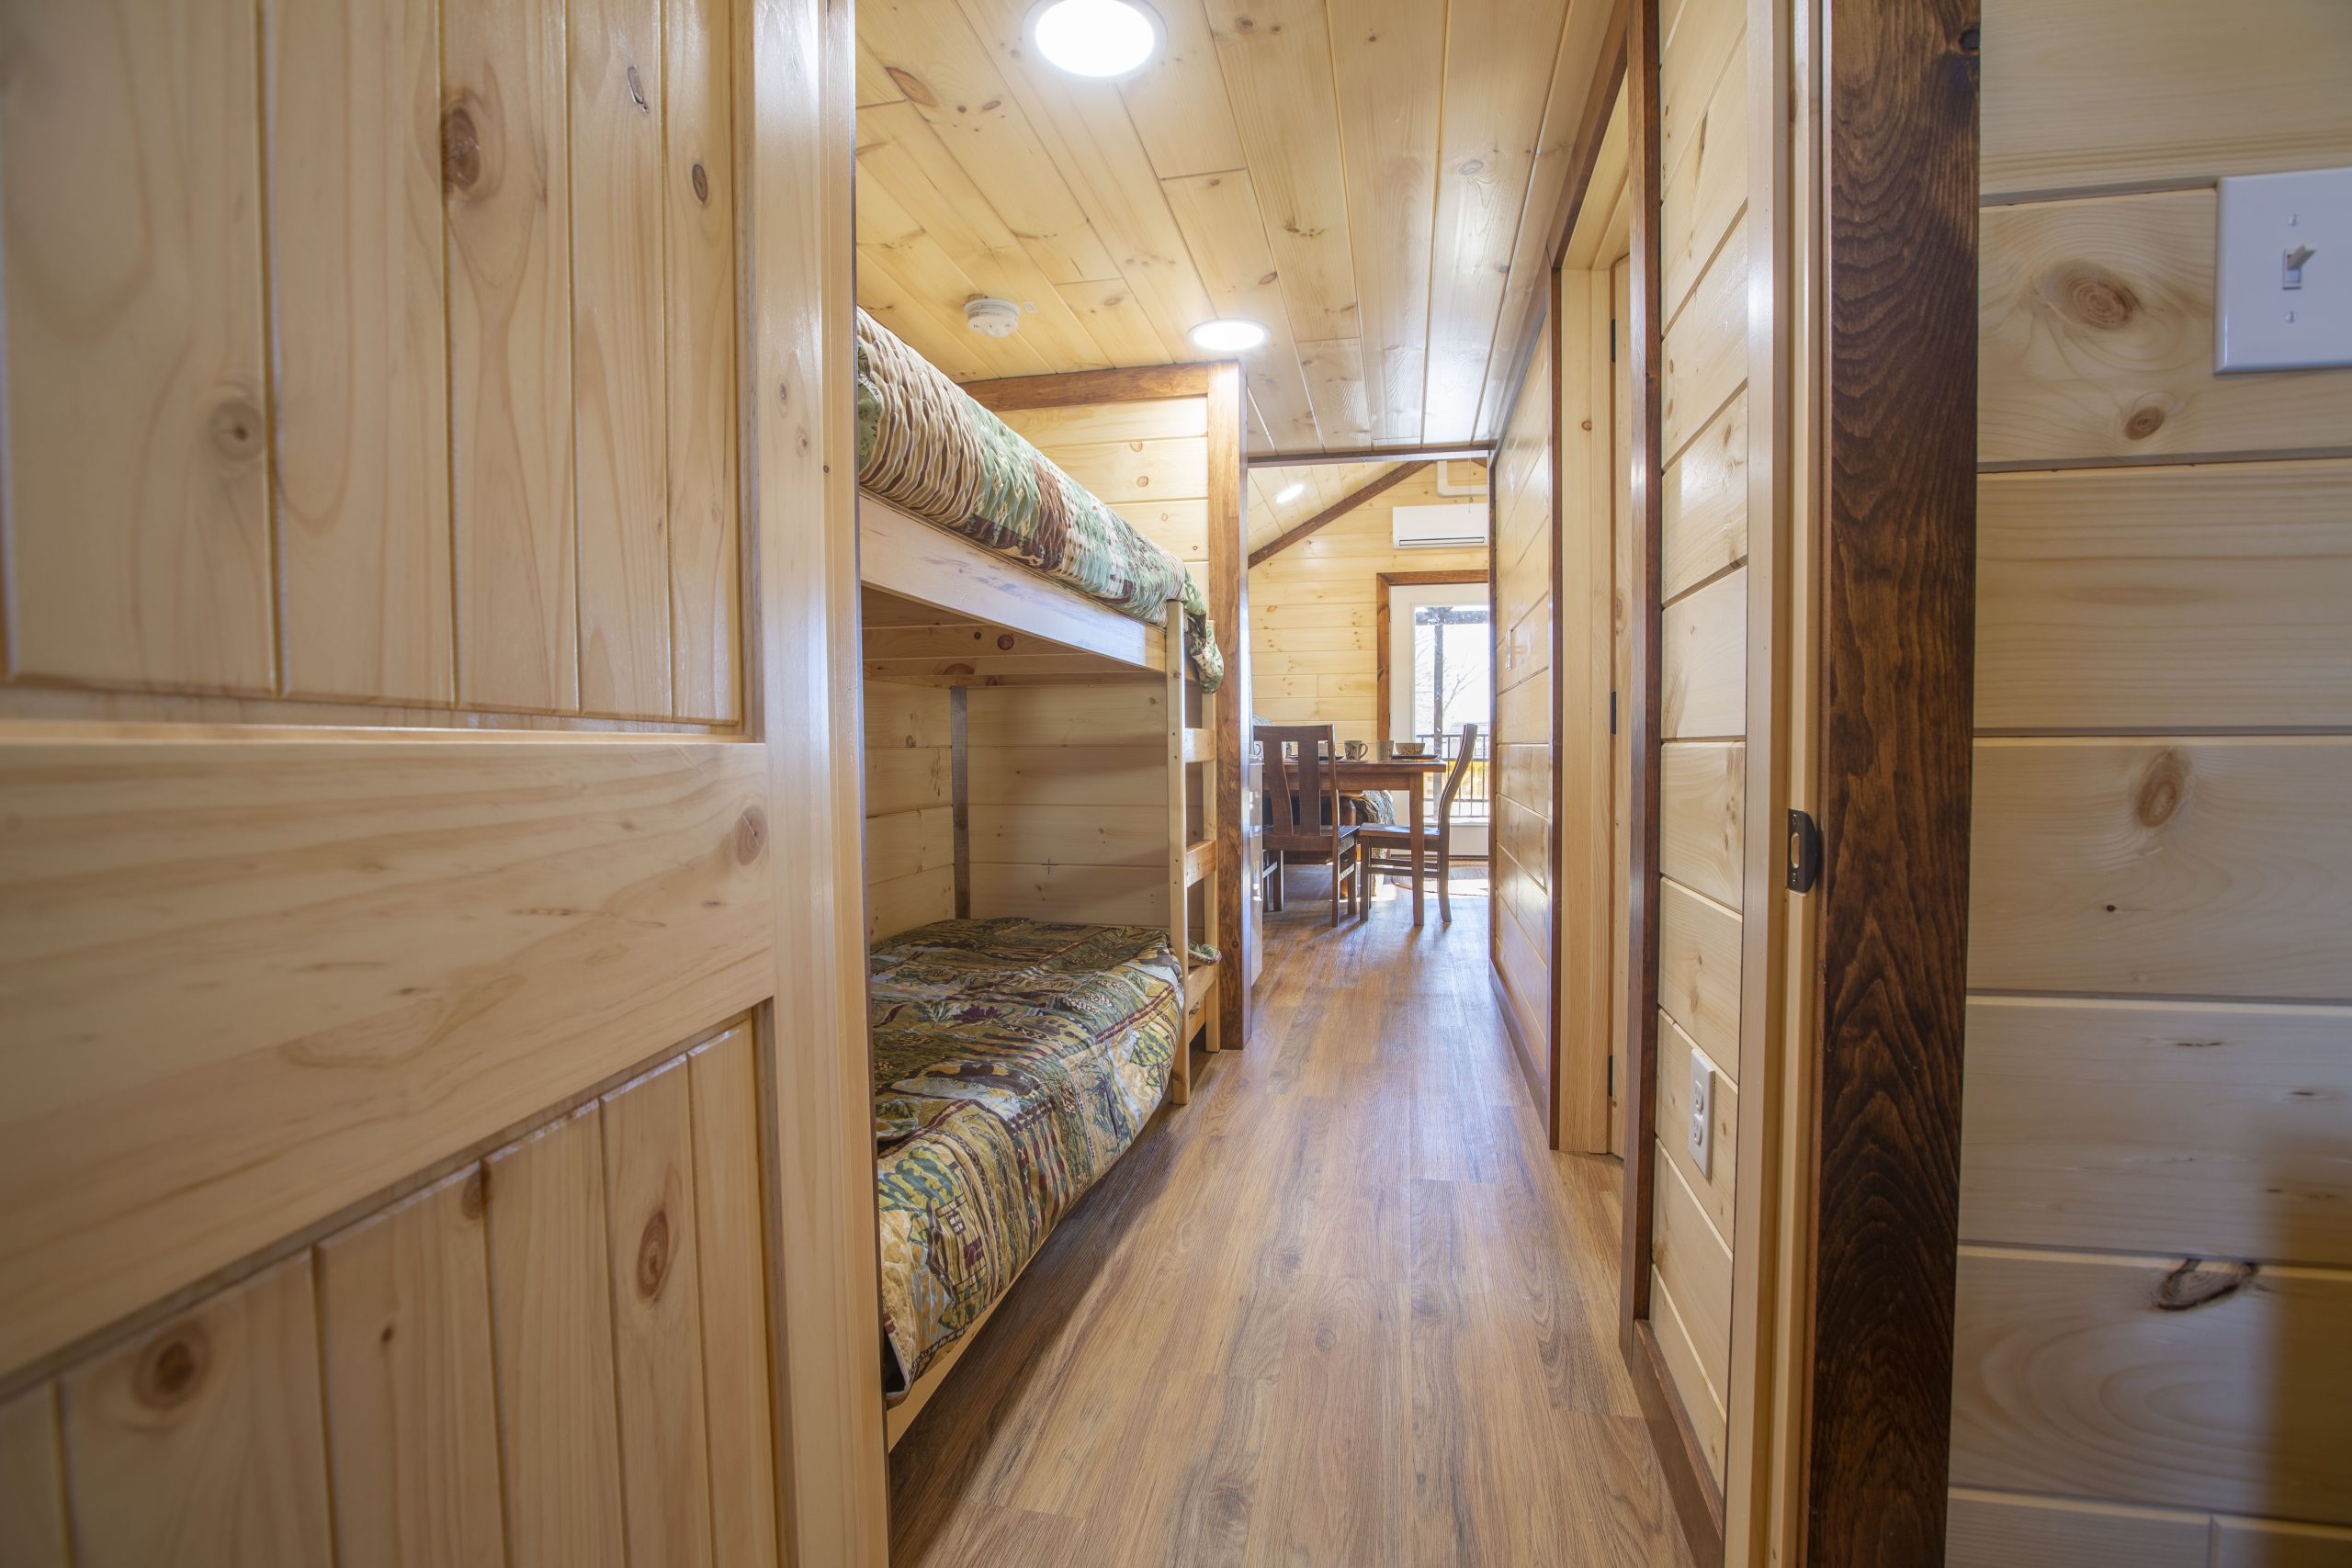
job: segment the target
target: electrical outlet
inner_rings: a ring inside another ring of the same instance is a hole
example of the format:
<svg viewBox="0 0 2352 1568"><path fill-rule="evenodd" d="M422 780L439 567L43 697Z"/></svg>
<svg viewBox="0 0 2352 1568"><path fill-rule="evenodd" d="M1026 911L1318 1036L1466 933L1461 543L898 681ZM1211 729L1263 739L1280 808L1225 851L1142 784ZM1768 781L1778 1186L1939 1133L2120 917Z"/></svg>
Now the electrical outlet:
<svg viewBox="0 0 2352 1568"><path fill-rule="evenodd" d="M1695 1165L1702 1177L1712 1178L1712 1119L1713 1070L1695 1051L1691 1056L1691 1075L1689 1100L1688 1145Z"/></svg>

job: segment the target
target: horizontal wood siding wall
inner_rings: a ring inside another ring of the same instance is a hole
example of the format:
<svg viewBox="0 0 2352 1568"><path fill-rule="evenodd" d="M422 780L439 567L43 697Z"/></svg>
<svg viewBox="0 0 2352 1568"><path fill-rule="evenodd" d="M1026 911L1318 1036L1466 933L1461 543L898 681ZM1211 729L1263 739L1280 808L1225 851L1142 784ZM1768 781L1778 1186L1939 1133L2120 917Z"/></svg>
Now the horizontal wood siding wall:
<svg viewBox="0 0 2352 1568"><path fill-rule="evenodd" d="M1747 240L1749 52L1747 0L1669 0L1660 17L1662 503L1659 570L1661 681L1658 818L1659 917L1653 1301L1658 1347L1717 1483L1724 1481L1730 1376L1736 1152L1726 1134L1735 1124L1739 1084L1747 764L1748 462L1746 388L1749 340ZM1694 1062L1713 1068L1716 1102L1711 1169L1702 1176L1683 1135Z"/></svg>
<svg viewBox="0 0 2352 1568"><path fill-rule="evenodd" d="M2164 1567L2352 1561L2352 1454L2343 1438L2352 1297L2352 370L2218 378L2211 372L2217 176L2352 164L2352 11L2325 0L2150 0L2125 28L2096 0L1985 0L1977 757L1950 1562L1973 1565L2040 1561Z"/></svg>
<svg viewBox="0 0 2352 1568"><path fill-rule="evenodd" d="M41 688L152 694L123 716L192 716L188 698L342 705L346 722L476 722L485 714L732 723L740 716L733 40L729 0L645 5L357 0L332 6L193 0L132 26L108 6L44 6L12 26L10 82L0 92L0 182L6 184L6 374L5 487L6 708L38 714Z"/></svg>
<svg viewBox="0 0 2352 1568"><path fill-rule="evenodd" d="M1169 873L1168 761L1164 682L1148 679L1064 686L972 688L967 711L971 916L1017 915L1061 920L1159 925L1167 921Z"/></svg>
<svg viewBox="0 0 2352 1568"><path fill-rule="evenodd" d="M955 918L956 899L951 692L945 687L869 680L865 686L865 871L869 938L876 941L931 921Z"/></svg>
<svg viewBox="0 0 2352 1568"><path fill-rule="evenodd" d="M1196 583L1206 592L1209 530L1209 451L1206 434L1207 400L1193 397L1003 412L1000 416L1073 479L1108 504L1147 537L1183 560Z"/></svg>
<svg viewBox="0 0 2352 1568"><path fill-rule="evenodd" d="M1459 570L1486 574L1489 557L1486 547L1396 549L1390 515L1396 506L1458 503L1478 498L1442 497L1436 490L1437 473L1433 467L1397 485L1249 571L1253 701L1257 722L1332 724L1338 739L1372 741L1380 731L1377 700L1376 579L1383 572ZM1485 473L1485 465L1456 462L1446 466L1454 483L1473 483Z"/></svg>
<svg viewBox="0 0 2352 1568"><path fill-rule="evenodd" d="M1537 1106L1548 1126L1555 1118L1552 1055L1555 942L1553 919L1555 697L1554 682L1555 523L1554 514L1555 366L1551 344L1557 315L1547 313L1542 341L1504 432L1495 466L1493 604L1495 720L1490 754L1493 797L1490 861L1493 893L1494 965Z"/></svg>

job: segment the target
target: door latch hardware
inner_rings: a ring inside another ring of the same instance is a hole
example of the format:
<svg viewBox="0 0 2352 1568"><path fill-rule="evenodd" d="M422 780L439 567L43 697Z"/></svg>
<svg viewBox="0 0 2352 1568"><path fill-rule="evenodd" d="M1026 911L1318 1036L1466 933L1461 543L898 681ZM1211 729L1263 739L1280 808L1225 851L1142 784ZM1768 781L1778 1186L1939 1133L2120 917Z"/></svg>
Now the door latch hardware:
<svg viewBox="0 0 2352 1568"><path fill-rule="evenodd" d="M1819 878L1823 851L1820 829L1815 819L1805 811L1792 808L1788 814L1788 841L1787 885L1790 890L1801 894L1810 892Z"/></svg>

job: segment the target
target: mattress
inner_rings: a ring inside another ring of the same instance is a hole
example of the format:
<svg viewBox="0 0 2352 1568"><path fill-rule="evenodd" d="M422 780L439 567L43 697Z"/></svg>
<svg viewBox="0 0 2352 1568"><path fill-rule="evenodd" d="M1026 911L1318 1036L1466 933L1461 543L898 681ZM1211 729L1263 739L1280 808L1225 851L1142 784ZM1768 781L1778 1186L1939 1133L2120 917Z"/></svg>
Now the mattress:
<svg viewBox="0 0 2352 1568"><path fill-rule="evenodd" d="M856 317L858 463L860 488L919 518L1007 555L1141 623L1160 624L1169 600L1181 598L1185 608L1184 647L1207 692L1222 684L1224 665L1203 596L1181 560L1146 537L861 309Z"/></svg>
<svg viewBox="0 0 2352 1568"><path fill-rule="evenodd" d="M1182 1029L1182 987L1177 962L1163 929L1055 923L1007 918L933 922L874 944L868 964L887 1394L894 1402L1001 1297L1062 1217L1133 1142L1164 1094Z"/></svg>

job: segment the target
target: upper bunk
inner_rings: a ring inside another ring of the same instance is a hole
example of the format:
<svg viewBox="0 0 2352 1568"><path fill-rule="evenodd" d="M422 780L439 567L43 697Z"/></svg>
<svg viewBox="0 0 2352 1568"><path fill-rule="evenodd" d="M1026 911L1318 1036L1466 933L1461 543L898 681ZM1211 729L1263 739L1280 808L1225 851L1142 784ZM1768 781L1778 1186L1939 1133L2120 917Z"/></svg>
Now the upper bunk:
<svg viewBox="0 0 2352 1568"><path fill-rule="evenodd" d="M858 318L859 524L868 677L925 683L990 684L1157 674L1167 669L1170 600L1180 602L1187 667L1202 691L1215 691L1226 673L1220 644L1237 635L1212 620L1213 601L1238 606L1239 559L1209 525L1209 513L1237 510L1241 481L1238 442L1214 439L1210 406L1218 367L1202 366L1048 376L958 388L862 310Z"/></svg>

